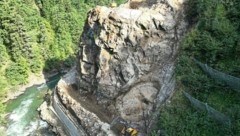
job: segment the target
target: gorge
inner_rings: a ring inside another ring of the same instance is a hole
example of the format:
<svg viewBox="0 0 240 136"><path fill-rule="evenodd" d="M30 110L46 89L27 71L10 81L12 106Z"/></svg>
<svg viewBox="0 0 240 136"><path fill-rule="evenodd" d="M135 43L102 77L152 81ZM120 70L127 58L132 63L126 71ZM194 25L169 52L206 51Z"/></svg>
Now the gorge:
<svg viewBox="0 0 240 136"><path fill-rule="evenodd" d="M174 67L176 56L178 52L180 39L184 34L187 25L184 19L183 6L184 8L184 1L175 0L171 1L132 1L114 8L101 7L99 6L91 10L86 21L83 32L80 39L79 50L77 57L77 66L70 71L59 81L51 99L51 104L44 103L41 107L41 113L42 119L50 123L60 135L120 135L118 128L114 128L113 120L120 117L130 126L138 130L139 135L149 135L156 121L159 111L160 106L171 96L174 91L175 85L175 80L173 76Z"/></svg>
<svg viewBox="0 0 240 136"><path fill-rule="evenodd" d="M178 135L211 136L240 136L240 22L240 0L234 0L102 0L0 0L0 136L33 136L40 135L53 136L57 135L66 136L116 136L120 135L147 136L174 136Z"/></svg>

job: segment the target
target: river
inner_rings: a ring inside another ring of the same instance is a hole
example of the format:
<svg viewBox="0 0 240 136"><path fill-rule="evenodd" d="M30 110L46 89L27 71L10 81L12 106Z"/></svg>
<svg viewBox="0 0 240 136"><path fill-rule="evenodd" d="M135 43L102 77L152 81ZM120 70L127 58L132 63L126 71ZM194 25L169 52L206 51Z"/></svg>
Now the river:
<svg viewBox="0 0 240 136"><path fill-rule="evenodd" d="M26 89L24 93L15 99L8 102L7 105L7 111L9 114L7 120L7 128L6 135L9 136L34 136L38 135L43 136L41 135L48 136L55 136L53 135L55 134L48 130L48 124L40 119L39 116L37 109L41 104L44 100L45 95L49 89L52 90L60 79L60 75L57 75L50 78L49 77L49 82L46 83L41 85L35 85Z"/></svg>

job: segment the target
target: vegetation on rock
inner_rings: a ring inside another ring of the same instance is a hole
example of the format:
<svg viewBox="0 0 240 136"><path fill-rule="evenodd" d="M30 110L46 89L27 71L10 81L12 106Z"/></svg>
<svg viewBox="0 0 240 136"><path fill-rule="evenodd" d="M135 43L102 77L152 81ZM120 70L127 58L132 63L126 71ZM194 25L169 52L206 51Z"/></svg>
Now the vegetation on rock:
<svg viewBox="0 0 240 136"><path fill-rule="evenodd" d="M226 135L240 135L240 96L239 92L233 90L224 83L216 81L206 74L202 70L194 61L194 57L201 62L208 64L210 67L236 77L240 77L240 17L240 1L236 0L221 1L215 0L189 0L187 20L188 19L191 25L191 26L181 45L181 49L176 69L176 75L178 83L177 92L173 97L170 104L166 104L162 110L159 123L159 127L162 129L162 133L166 135ZM231 119L232 125L228 127L219 124L213 119L208 117L207 113L198 111L191 107L190 102L183 95L182 91L186 91L196 98L213 107L217 110L230 117Z"/></svg>

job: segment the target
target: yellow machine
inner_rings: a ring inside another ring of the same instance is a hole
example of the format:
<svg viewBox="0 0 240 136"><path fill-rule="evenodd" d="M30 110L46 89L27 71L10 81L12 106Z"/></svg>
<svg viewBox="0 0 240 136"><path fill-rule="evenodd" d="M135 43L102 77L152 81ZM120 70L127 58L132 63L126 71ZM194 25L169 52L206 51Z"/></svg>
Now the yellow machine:
<svg viewBox="0 0 240 136"><path fill-rule="evenodd" d="M112 3L110 5L111 8L117 7L117 3L114 1L112 1Z"/></svg>
<svg viewBox="0 0 240 136"><path fill-rule="evenodd" d="M114 119L111 124L111 130L112 130L117 134L121 136L137 136L138 134L138 130L130 126L126 121L119 117L118 117Z"/></svg>
<svg viewBox="0 0 240 136"><path fill-rule="evenodd" d="M125 136L137 136L138 132L136 129L130 127L126 129L125 127L124 127L121 133Z"/></svg>

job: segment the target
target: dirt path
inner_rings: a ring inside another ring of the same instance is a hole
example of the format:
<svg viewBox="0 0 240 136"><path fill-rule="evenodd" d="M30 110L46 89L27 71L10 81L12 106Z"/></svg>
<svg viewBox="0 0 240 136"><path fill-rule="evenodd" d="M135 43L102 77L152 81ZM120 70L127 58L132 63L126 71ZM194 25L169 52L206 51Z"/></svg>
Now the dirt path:
<svg viewBox="0 0 240 136"><path fill-rule="evenodd" d="M108 123L111 123L112 119L113 115L112 117L113 114L111 113L103 107L97 104L96 97L95 99L93 95L88 95L82 96L75 90L71 87L70 86L67 90L69 91L65 92L74 99L79 103L80 103L82 107L83 107L87 110L97 115L100 119L101 120Z"/></svg>

